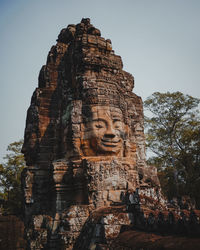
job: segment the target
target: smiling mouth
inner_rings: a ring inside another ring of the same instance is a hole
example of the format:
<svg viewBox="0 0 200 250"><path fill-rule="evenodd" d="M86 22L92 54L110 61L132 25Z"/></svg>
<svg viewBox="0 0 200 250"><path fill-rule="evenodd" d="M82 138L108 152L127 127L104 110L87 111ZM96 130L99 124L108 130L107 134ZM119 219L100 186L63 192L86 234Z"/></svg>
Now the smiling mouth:
<svg viewBox="0 0 200 250"><path fill-rule="evenodd" d="M114 140L116 141L112 140L108 140L102 139L101 141L103 146L108 147L117 147L119 142L121 141L119 140Z"/></svg>

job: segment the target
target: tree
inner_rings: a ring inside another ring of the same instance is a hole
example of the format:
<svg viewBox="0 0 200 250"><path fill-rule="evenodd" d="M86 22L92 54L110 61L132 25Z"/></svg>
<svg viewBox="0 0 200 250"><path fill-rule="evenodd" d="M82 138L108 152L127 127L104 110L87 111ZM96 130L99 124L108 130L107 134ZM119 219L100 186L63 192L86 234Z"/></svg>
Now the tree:
<svg viewBox="0 0 200 250"><path fill-rule="evenodd" d="M188 195L196 200L197 206L200 207L200 118L198 109L197 109L200 102L200 99L187 95L182 94L181 92L167 93L154 92L144 103L145 109L151 112L151 117L145 117L145 122L147 147L155 154L148 160L149 163L157 166L160 178L161 184L165 193L169 199L183 195Z"/></svg>
<svg viewBox="0 0 200 250"><path fill-rule="evenodd" d="M25 167L25 163L24 158L21 152L21 149L23 142L21 139L20 141L11 143L6 150L10 152L4 157L5 163L0 164L0 196L1 200L3 203L3 213L21 215L22 211L22 200L21 179L21 173L24 167Z"/></svg>

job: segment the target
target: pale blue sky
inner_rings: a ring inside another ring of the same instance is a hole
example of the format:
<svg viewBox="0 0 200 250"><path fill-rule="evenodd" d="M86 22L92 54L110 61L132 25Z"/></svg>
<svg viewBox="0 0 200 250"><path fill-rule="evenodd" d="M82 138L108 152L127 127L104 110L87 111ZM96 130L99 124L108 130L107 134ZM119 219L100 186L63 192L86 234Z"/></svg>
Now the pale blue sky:
<svg viewBox="0 0 200 250"><path fill-rule="evenodd" d="M90 17L93 25L100 29L103 37L111 39L115 53L121 56L124 64L124 69L135 76L135 87L134 92L144 99L156 91L164 92L169 91L179 91L200 98L200 0L194 0L83 0L0 0L0 80L0 112L2 121L0 127L0 162L5 154L7 145L12 142L23 138L27 108L29 106L32 94L37 85L38 74L41 66L45 64L48 52L55 43L60 30L70 24L76 24L81 21L82 17Z"/></svg>

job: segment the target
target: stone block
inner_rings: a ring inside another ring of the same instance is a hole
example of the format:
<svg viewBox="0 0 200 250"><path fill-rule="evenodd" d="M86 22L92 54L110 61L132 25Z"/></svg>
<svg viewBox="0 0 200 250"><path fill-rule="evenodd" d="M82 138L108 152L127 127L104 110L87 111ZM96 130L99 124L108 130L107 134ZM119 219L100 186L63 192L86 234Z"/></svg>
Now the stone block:
<svg viewBox="0 0 200 250"><path fill-rule="evenodd" d="M133 76L122 69L123 64L120 56L115 55L110 40L105 40L101 35L100 31L93 26L88 18L83 18L80 24L68 26L61 31L58 37L58 43L50 49L46 65L42 67L39 76L39 86L34 93L31 101L31 105L28 111L23 149L30 174L24 174L23 178L26 210L26 221L32 221L33 229L27 222L27 237L29 241L29 249L80 249L89 249L90 245L97 248L97 244L104 245L119 234L122 225L130 225L130 214L116 212L116 206L126 207L120 199L122 192L132 192L139 187L143 196L142 201L147 206L152 206L151 198L155 202L157 192L152 188L155 183L160 192L160 187L157 181L157 174L154 168L145 169L145 148L142 99L132 92L134 81ZM48 225L44 223L44 214L52 215ZM142 182L139 184L139 176L143 174ZM108 210L104 213L100 213L104 207ZM115 205L110 213L108 211L113 204ZM76 242L78 236L81 246ZM99 222L103 216L103 223ZM146 186L147 180L151 180Z"/></svg>

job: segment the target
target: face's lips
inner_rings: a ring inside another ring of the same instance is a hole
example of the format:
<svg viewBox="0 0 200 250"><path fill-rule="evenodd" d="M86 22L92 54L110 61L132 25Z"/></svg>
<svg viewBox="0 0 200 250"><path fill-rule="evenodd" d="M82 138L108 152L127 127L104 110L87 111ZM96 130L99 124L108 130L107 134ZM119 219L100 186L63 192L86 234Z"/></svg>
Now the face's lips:
<svg viewBox="0 0 200 250"><path fill-rule="evenodd" d="M101 139L101 142L103 146L108 147L117 147L119 145L120 139L118 140L105 139Z"/></svg>
<svg viewBox="0 0 200 250"><path fill-rule="evenodd" d="M100 140L104 143L115 143L113 144L118 143L120 142L120 139L116 140L108 139L102 139Z"/></svg>

